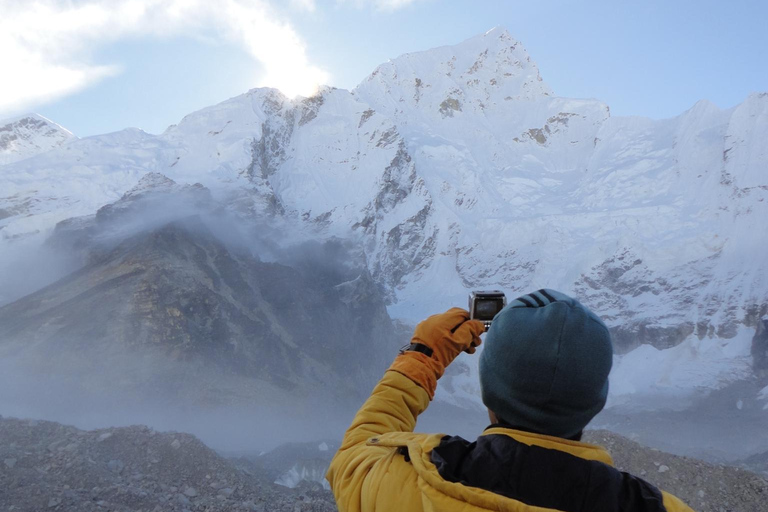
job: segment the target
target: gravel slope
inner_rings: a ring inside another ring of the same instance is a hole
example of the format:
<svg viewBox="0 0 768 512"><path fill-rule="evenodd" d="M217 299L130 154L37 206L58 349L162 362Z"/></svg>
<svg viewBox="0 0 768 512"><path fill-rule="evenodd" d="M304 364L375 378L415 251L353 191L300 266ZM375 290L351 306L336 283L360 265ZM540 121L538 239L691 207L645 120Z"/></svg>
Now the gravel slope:
<svg viewBox="0 0 768 512"><path fill-rule="evenodd" d="M0 511L113 511L117 512L202 511L250 511L331 512L336 510L332 495L317 484L307 484L291 489L275 485L268 469L245 459L226 459L207 447L192 435L179 433L161 433L142 426L85 431L53 422L0 418ZM744 469L707 463L646 448L619 435L603 430L587 432L585 440L605 446L612 454L618 468L635 474L683 499L698 512L768 512L768 480Z"/></svg>
<svg viewBox="0 0 768 512"><path fill-rule="evenodd" d="M730 466L709 464L695 459L674 455L645 447L617 434L602 429L585 433L585 441L606 447L613 457L616 467L624 471L637 475L664 490L677 496L698 512L768 512L768 480L745 469Z"/></svg>
<svg viewBox="0 0 768 512"><path fill-rule="evenodd" d="M272 484L256 467L223 458L189 434L160 433L142 426L85 431L51 422L0 419L0 510L5 511L204 511L304 511L323 512L336 510L331 493L309 489L289 489Z"/></svg>

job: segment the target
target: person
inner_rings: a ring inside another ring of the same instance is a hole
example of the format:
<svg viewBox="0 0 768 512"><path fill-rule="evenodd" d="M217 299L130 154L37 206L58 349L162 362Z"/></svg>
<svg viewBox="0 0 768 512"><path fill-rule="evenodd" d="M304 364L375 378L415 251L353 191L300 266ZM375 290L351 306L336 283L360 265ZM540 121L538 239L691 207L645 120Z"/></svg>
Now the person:
<svg viewBox="0 0 768 512"><path fill-rule="evenodd" d="M616 470L606 449L580 441L583 429L605 405L613 353L608 329L596 315L572 297L545 288L512 301L492 320L479 361L480 392L492 423L474 443L453 435L413 433L418 416L427 408L446 367L462 352L474 353L486 328L482 322L469 319L468 311L457 308L430 317L416 327L411 345L402 350L356 415L330 465L326 476L341 512L422 511L459 511L572 512L647 511L692 512L681 500L632 475Z"/></svg>

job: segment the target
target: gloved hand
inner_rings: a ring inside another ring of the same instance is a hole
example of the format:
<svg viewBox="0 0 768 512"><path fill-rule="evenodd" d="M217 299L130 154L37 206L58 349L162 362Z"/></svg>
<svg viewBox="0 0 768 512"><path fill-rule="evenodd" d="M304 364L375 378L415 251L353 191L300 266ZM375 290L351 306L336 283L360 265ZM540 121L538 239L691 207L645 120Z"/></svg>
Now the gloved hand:
<svg viewBox="0 0 768 512"><path fill-rule="evenodd" d="M469 312L460 308L453 308L444 313L432 316L419 324L416 328L411 342L424 345L433 351L431 356L421 352L411 351L405 351L396 358L390 369L405 375L427 391L431 400L434 396L437 381L443 374L446 367L463 351L472 354L481 343L480 334L486 331L483 322L475 320L469 320Z"/></svg>

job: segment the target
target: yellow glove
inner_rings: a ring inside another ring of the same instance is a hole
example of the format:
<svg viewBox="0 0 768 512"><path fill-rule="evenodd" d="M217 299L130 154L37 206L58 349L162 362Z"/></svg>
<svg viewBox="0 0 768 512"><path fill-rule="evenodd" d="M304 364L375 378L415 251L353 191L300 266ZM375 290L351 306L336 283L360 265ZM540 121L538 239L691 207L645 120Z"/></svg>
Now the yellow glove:
<svg viewBox="0 0 768 512"><path fill-rule="evenodd" d="M469 319L469 312L460 308L453 308L444 313L431 316L416 327L411 343L419 345L422 351L403 351L389 368L406 376L428 392L430 399L434 397L437 381L443 374L445 369L462 351L472 354L481 343L480 334L486 331L483 322Z"/></svg>

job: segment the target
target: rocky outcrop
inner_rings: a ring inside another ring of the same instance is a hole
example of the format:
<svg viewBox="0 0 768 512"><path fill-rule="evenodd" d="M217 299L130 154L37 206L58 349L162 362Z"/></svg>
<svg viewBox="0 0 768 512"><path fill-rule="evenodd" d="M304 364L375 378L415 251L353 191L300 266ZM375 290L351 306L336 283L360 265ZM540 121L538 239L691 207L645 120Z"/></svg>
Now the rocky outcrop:
<svg viewBox="0 0 768 512"><path fill-rule="evenodd" d="M716 255L670 269L662 275L636 253L625 248L584 273L574 284L575 294L601 315L611 330L615 347L620 354L645 343L660 349L672 348L689 337L733 339L741 328L757 328L760 315L765 311L765 307L740 298L741 289L727 290L714 287L709 283L718 278L720 255Z"/></svg>
<svg viewBox="0 0 768 512"><path fill-rule="evenodd" d="M757 322L757 326L755 335L752 341L752 347L751 352L753 359L753 367L757 375L764 378L768 377L768 315L761 317Z"/></svg>
<svg viewBox="0 0 768 512"><path fill-rule="evenodd" d="M281 262L264 262L255 255L268 240L236 239L233 217L215 218L216 203L205 203L205 189L177 187L154 176L161 190L132 193L92 217L62 224L50 244L58 251L76 250L84 263L78 271L35 293L0 308L0 352L7 363L51 379L67 380L77 374L90 390L104 397L113 393L141 403L141 396L161 397L178 405L225 404L242 400L268 404L279 398L356 405L381 375L399 345L380 290L366 269L362 255L354 253L350 245L334 239L281 248L273 246L270 254ZM92 365L92 354L98 354L99 365ZM169 221L171 215L184 217Z"/></svg>

